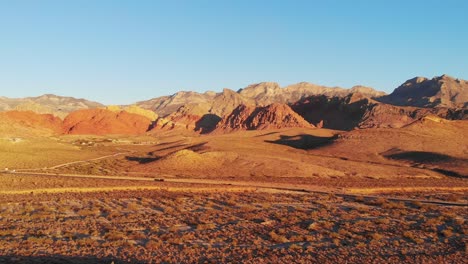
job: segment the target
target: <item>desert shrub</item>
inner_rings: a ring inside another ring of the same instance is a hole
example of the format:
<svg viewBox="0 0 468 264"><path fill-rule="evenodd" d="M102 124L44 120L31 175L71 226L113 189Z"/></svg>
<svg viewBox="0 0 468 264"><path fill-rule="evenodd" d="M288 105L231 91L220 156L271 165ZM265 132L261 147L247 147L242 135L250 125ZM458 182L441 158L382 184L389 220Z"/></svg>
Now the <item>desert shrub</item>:
<svg viewBox="0 0 468 264"><path fill-rule="evenodd" d="M335 232L332 232L328 235L332 238L340 238L341 237L339 233Z"/></svg>
<svg viewBox="0 0 468 264"><path fill-rule="evenodd" d="M421 243L425 241L422 240L421 242L421 238L418 237L414 232L410 231L406 231L403 233L403 237L416 243Z"/></svg>
<svg viewBox="0 0 468 264"><path fill-rule="evenodd" d="M376 198L375 200L369 202L369 204L374 205L381 206L389 202L388 201L388 200L382 197L378 197L380 198Z"/></svg>
<svg viewBox="0 0 468 264"><path fill-rule="evenodd" d="M90 238L81 238L76 241L78 245L83 246L88 246L93 247L98 245L99 243L96 241Z"/></svg>
<svg viewBox="0 0 468 264"><path fill-rule="evenodd" d="M390 223L390 219L386 218L378 218L376 221L376 223L384 225L388 225Z"/></svg>
<svg viewBox="0 0 468 264"><path fill-rule="evenodd" d="M158 226L150 226L149 229L150 232L153 233L158 233L160 231L160 227Z"/></svg>
<svg viewBox="0 0 468 264"><path fill-rule="evenodd" d="M78 212L77 214L84 217L88 216L92 216L100 214L100 211L97 210L83 209L79 211Z"/></svg>
<svg viewBox="0 0 468 264"><path fill-rule="evenodd" d="M367 245L366 244L362 242L358 242L356 245L356 248L361 249L366 247Z"/></svg>
<svg viewBox="0 0 468 264"><path fill-rule="evenodd" d="M136 240L141 240L146 239L146 235L144 233L140 232L135 232L129 235L129 239Z"/></svg>
<svg viewBox="0 0 468 264"><path fill-rule="evenodd" d="M181 226L173 225L175 226L172 226L167 230L171 232L175 232L179 231L180 227Z"/></svg>
<svg viewBox="0 0 468 264"><path fill-rule="evenodd" d="M357 202L361 203L365 201L365 198L362 196L356 196L355 198L355 202Z"/></svg>
<svg viewBox="0 0 468 264"><path fill-rule="evenodd" d="M326 229L330 229L334 227L333 226L336 224L334 222L330 221L323 221L325 222L321 222L321 226Z"/></svg>
<svg viewBox="0 0 468 264"><path fill-rule="evenodd" d="M453 236L453 232L452 230L447 228L447 229L442 230L441 233L443 236L449 238Z"/></svg>
<svg viewBox="0 0 468 264"><path fill-rule="evenodd" d="M466 221L462 218L460 217L456 217L458 218L454 218L456 219L454 220L456 224L463 226L465 222Z"/></svg>
<svg viewBox="0 0 468 264"><path fill-rule="evenodd" d="M207 230L216 228L216 225L213 223L209 223L205 224L201 224L197 225L197 230Z"/></svg>
<svg viewBox="0 0 468 264"><path fill-rule="evenodd" d="M106 240L115 241L125 239L126 235L121 232L117 231L110 231L104 236Z"/></svg>
<svg viewBox="0 0 468 264"><path fill-rule="evenodd" d="M340 239L336 238L335 237L332 241L335 246L339 247L341 244L341 243Z"/></svg>
<svg viewBox="0 0 468 264"><path fill-rule="evenodd" d="M126 209L133 211L137 211L141 208L140 207L137 203L131 202L132 203L128 203L126 207Z"/></svg>
<svg viewBox="0 0 468 264"><path fill-rule="evenodd" d="M381 240L384 236L382 234L375 232L376 233L372 233L370 236L372 239L377 241Z"/></svg>
<svg viewBox="0 0 468 264"><path fill-rule="evenodd" d="M274 231L271 231L269 234L270 237L274 242L279 243L286 243L290 241L284 236L276 234Z"/></svg>
<svg viewBox="0 0 468 264"><path fill-rule="evenodd" d="M381 203L381 207L385 209L402 209L406 208L405 204L402 202L396 202L385 200L387 201L382 204Z"/></svg>
<svg viewBox="0 0 468 264"><path fill-rule="evenodd" d="M50 245L54 242L53 241L51 238L43 237L39 237L31 236L27 238L27 241L30 242L45 245Z"/></svg>
<svg viewBox="0 0 468 264"><path fill-rule="evenodd" d="M312 211L310 214L311 218L313 219L317 219L319 216L319 212L317 211Z"/></svg>
<svg viewBox="0 0 468 264"><path fill-rule="evenodd" d="M289 249L294 250L301 250L302 248L302 246L298 244L291 244L289 247Z"/></svg>

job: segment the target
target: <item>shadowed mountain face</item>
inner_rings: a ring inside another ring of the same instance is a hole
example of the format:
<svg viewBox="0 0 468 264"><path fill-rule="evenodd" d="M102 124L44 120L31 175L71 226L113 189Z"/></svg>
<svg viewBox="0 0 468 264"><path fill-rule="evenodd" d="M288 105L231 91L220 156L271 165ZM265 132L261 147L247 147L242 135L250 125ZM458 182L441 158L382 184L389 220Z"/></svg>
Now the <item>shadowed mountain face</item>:
<svg viewBox="0 0 468 264"><path fill-rule="evenodd" d="M353 96L349 96L345 98L339 97L328 97L324 95L317 96L312 96L301 100L293 104L291 107L294 111L301 115L304 119L313 124L317 124L321 123L323 127L341 130L349 130L358 126L359 123L366 110L366 106L369 102L369 99L365 97L360 98L355 101L353 100Z"/></svg>
<svg viewBox="0 0 468 264"><path fill-rule="evenodd" d="M446 75L442 75L442 76L429 79L422 77L417 77L407 81L397 88L394 92L387 96L382 97L378 99L379 101L395 105L404 106L429 107L447 107L466 108L468 105L468 82L460 79L456 79Z"/></svg>
<svg viewBox="0 0 468 264"><path fill-rule="evenodd" d="M99 103L83 99L79 99L71 97L58 96L50 94L40 96L36 97L18 98L12 98L0 97L0 111L8 111L12 110L25 111L31 111L42 114L52 114L59 117L63 118L70 113L77 110L86 109L91 109L101 107L103 107L103 105Z"/></svg>
<svg viewBox="0 0 468 264"><path fill-rule="evenodd" d="M312 96L299 101L292 105L292 109L301 115L309 122L313 124L317 124L321 123L323 127L340 130L351 130L357 128L399 128L409 124L425 116L434 115L451 120L463 120L468 119L468 109L434 108L423 108L403 106L398 106L382 103L361 94L352 94L345 97Z"/></svg>

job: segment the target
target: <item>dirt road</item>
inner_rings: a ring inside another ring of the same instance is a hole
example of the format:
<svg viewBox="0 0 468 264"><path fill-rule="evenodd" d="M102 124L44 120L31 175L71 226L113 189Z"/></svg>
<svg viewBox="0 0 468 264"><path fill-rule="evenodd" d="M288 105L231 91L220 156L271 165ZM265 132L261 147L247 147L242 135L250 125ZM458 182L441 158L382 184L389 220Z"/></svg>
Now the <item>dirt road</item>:
<svg viewBox="0 0 468 264"><path fill-rule="evenodd" d="M218 189L222 186L240 190L240 188L249 189L261 189L265 191L305 193L318 193L332 195L345 198L369 198L374 199L383 197L390 201L401 202L416 202L447 206L468 206L468 203L461 203L444 201L416 199L387 196L372 195L364 194L370 191L367 189L348 189L326 187L322 186L279 183L252 182L242 181L223 180L201 179L175 178L163 177L165 178L140 177L118 176L90 175L66 174L36 173L27 173L15 172L14 175L47 176L60 177L105 179L118 180L147 181L147 182L162 181L172 183L185 183L210 185L214 187L202 188L203 190ZM436 191L468 191L468 188L462 187L455 188L443 187L434 188ZM148 186L139 186L134 188L148 188ZM60 192L59 188L55 188L53 192ZM414 187L407 191L418 191ZM384 191L388 189L380 188L379 191ZM150 187L157 190L160 187ZM65 188L63 192L71 191ZM397 190L404 190L404 187ZM425 188L425 190L432 189L430 188ZM111 187L102 187L108 189ZM193 188L197 189L198 187Z"/></svg>
<svg viewBox="0 0 468 264"><path fill-rule="evenodd" d="M131 153L132 152L121 152L113 154L112 154L99 157L85 160L81 160L60 164L50 167L35 168L29 169L17 169L16 172L36 171L38 170L49 169L56 169L62 167L83 163L94 161L95 161L108 158Z"/></svg>

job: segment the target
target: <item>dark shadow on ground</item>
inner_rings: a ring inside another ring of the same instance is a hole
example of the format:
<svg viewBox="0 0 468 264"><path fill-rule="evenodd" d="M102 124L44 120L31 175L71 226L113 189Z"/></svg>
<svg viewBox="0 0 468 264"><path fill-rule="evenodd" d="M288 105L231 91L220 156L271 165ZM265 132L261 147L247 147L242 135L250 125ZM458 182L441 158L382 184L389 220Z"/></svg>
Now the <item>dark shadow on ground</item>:
<svg viewBox="0 0 468 264"><path fill-rule="evenodd" d="M457 159L448 155L437 153L432 152L416 151L402 151L400 152L394 153L386 155L384 156L387 158L398 160L404 160L419 163L424 163L445 162Z"/></svg>
<svg viewBox="0 0 468 264"><path fill-rule="evenodd" d="M189 145L187 144L179 144L177 145L166 147L159 149L158 149L152 152L162 151L172 149L181 147Z"/></svg>
<svg viewBox="0 0 468 264"><path fill-rule="evenodd" d="M200 152L206 150L207 150L210 148L205 145L209 142L204 142L197 144L184 148L185 149L190 150L196 152Z"/></svg>
<svg viewBox="0 0 468 264"><path fill-rule="evenodd" d="M301 135L290 136L284 135L280 135L280 139L273 141L266 140L265 142L270 143L290 146L297 149L301 149L305 150L314 149L326 146L332 144L337 137L336 136L332 137L319 137L306 134L299 134Z"/></svg>
<svg viewBox="0 0 468 264"><path fill-rule="evenodd" d="M160 159L162 157L142 157L130 156L126 156L125 159L129 161L135 161L139 163L140 164L145 164L153 162Z"/></svg>
<svg viewBox="0 0 468 264"><path fill-rule="evenodd" d="M140 164L144 164L151 163L160 159L168 155L170 155L178 151L183 150L190 150L199 153L205 151L209 149L209 147L205 146L208 142L203 142L198 144L187 146L187 147L172 151L168 153L164 156L157 156L156 157L155 152L150 152L145 156L126 156L125 159L129 161L134 161L139 163ZM180 147L184 145L182 145L177 146Z"/></svg>
<svg viewBox="0 0 468 264"><path fill-rule="evenodd" d="M437 172L446 176L460 178L468 178L468 176L463 174L463 170L468 164L468 160L454 157L444 154L434 152L416 151L406 151L395 148L396 149L391 149L381 154L386 158L401 161L405 161L411 163L413 167L417 167L431 170Z"/></svg>
<svg viewBox="0 0 468 264"><path fill-rule="evenodd" d="M107 258L85 257L61 256L62 255L50 256L21 256L9 255L7 256L0 256L0 263L25 264L65 264L63 263L72 264L108 264L115 263L113 264L132 263L144 263L134 260L125 261L113 258Z"/></svg>
<svg viewBox="0 0 468 264"><path fill-rule="evenodd" d="M438 168L434 168L433 171L440 173L446 176L458 178L468 178L468 176L467 175L463 175L457 172L444 169Z"/></svg>

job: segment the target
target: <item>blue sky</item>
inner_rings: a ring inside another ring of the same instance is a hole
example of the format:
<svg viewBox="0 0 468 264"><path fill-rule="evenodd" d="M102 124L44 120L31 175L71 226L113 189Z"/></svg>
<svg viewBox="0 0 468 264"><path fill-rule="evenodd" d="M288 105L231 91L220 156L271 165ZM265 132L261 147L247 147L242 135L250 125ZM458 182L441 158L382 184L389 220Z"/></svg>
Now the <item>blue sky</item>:
<svg viewBox="0 0 468 264"><path fill-rule="evenodd" d="M350 87L359 84L390 92L404 81L415 76L431 77L444 74L468 80L468 1L460 0L388 1L382 0L274 1L236 0L210 1L104 0L46 1L0 0L0 96L16 97L35 96L47 93L87 98L109 104L126 104L184 90L204 91L209 90L219 91L225 87L236 90L249 84L264 81L277 81L283 86L303 81L332 86Z"/></svg>

